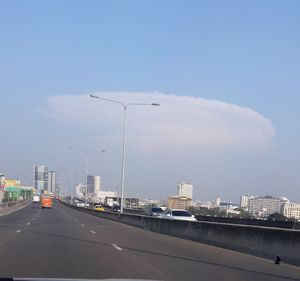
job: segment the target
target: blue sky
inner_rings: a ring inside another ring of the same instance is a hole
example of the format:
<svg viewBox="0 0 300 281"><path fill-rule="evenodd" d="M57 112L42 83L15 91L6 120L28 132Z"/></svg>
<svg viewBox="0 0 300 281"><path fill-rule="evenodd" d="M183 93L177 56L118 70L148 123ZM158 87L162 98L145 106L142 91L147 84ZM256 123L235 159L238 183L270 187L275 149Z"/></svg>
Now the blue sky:
<svg viewBox="0 0 300 281"><path fill-rule="evenodd" d="M223 102L249 108L270 120L276 132L271 141L276 147L263 152L241 152L237 147L214 154L207 153L206 163L211 163L202 175L197 168L204 164L196 163L182 178L192 182L198 188L197 199L212 199L218 195L227 200L237 201L239 193L250 193L252 189L245 181L253 183L253 192L288 196L291 200L300 201L300 155L298 145L300 141L299 85L300 69L300 17L300 1L0 1L0 73L1 117L4 136L1 141L4 152L0 169L12 177L31 178L32 163L41 162L57 168L59 162L71 163L76 160L62 149L70 143L90 148L94 145L89 138L93 133L86 128L70 126L40 113L50 97L89 95L90 91L135 93L154 92L182 96L191 96ZM147 183L144 191L138 188L144 184L142 175L131 182L132 192L142 196L164 197L174 191L180 166L165 172L161 173L153 185L166 187L165 193L158 188L149 193ZM98 172L96 157L91 164L91 172L100 173L106 186L117 188L118 145L112 147L116 154L105 155L110 170ZM145 162L141 153L129 160L128 173L134 178L135 159ZM153 159L138 173L145 176L144 181L148 182L147 171L158 159ZM214 172L220 175L219 181L214 181ZM225 164L219 167L212 159ZM85 106L79 114L85 115Z"/></svg>

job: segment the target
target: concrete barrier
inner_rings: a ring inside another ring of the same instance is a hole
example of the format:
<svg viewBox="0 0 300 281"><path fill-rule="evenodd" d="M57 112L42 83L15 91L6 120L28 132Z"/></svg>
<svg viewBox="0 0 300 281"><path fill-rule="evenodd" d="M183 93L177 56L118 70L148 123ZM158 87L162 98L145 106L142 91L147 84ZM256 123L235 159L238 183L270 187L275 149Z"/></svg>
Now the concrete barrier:
<svg viewBox="0 0 300 281"><path fill-rule="evenodd" d="M101 212L89 209L82 208L63 203L75 209L103 218L120 222L148 230L191 240L233 250L274 260L278 254L283 262L300 266L300 231L296 230L256 226L209 222L192 222L166 219L130 214L122 214L107 212Z"/></svg>
<svg viewBox="0 0 300 281"><path fill-rule="evenodd" d="M33 200L29 199L24 199L26 200L16 201L1 203L0 206L0 216L2 216L8 214L13 211L20 209L22 206L27 204L31 202Z"/></svg>

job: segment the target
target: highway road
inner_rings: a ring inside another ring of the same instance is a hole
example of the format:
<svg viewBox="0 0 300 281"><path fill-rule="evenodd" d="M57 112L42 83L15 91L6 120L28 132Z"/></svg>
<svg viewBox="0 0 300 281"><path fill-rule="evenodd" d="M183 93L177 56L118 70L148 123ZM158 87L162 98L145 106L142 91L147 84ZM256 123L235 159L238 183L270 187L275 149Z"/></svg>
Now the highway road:
<svg viewBox="0 0 300 281"><path fill-rule="evenodd" d="M151 232L126 225L98 218L94 216L71 209L56 201L52 209L41 209L39 204L32 203L20 210L0 217L0 277L30 277L99 279L106 278L124 278L162 280L252 280L300 280L300 268L282 264L277 266L271 261L182 239Z"/></svg>

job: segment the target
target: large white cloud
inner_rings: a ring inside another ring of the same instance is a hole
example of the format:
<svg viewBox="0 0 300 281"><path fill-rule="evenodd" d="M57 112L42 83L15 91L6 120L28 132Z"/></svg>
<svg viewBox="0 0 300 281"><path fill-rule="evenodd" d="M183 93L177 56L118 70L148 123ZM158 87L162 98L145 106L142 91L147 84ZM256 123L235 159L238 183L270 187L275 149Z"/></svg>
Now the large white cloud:
<svg viewBox="0 0 300 281"><path fill-rule="evenodd" d="M93 93L105 98L119 100L125 103L140 102L144 103L159 102L161 107L143 106L133 106L127 110L127 135L128 143L133 143L144 149L171 149L185 147L190 149L230 147L263 148L268 148L273 146L275 130L269 119L251 109L222 101L205 99L197 97L169 95L155 92L147 93L112 92ZM54 96L47 99L44 108L40 111L46 116L68 125L87 130L92 136L112 141L119 141L122 128L122 109L120 105L105 101L90 98L88 95L76 95Z"/></svg>

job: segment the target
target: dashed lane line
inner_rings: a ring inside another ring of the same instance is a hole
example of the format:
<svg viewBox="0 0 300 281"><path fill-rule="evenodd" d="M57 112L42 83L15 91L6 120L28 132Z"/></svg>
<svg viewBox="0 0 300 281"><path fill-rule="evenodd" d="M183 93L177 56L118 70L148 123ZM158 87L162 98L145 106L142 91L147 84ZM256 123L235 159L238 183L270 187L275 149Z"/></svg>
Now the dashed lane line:
<svg viewBox="0 0 300 281"><path fill-rule="evenodd" d="M20 229L15 232L18 233L22 231Z"/></svg>
<svg viewBox="0 0 300 281"><path fill-rule="evenodd" d="M95 234L96 232L93 230L91 230L91 233Z"/></svg>
<svg viewBox="0 0 300 281"><path fill-rule="evenodd" d="M122 251L123 249L115 244L112 244L113 247L119 251Z"/></svg>

